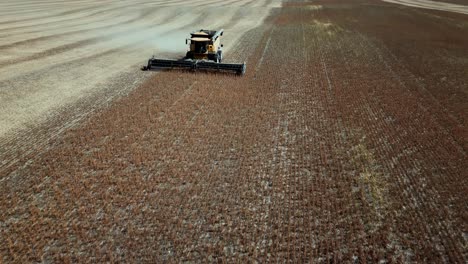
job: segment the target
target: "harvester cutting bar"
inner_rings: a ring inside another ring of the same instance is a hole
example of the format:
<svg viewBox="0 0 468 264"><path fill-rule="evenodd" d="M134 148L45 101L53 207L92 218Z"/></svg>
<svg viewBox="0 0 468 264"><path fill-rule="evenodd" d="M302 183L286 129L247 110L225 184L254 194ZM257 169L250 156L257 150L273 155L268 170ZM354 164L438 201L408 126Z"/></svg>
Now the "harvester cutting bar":
<svg viewBox="0 0 468 264"><path fill-rule="evenodd" d="M193 67L193 63L192 61L184 60L180 60L160 59L149 59L147 69L149 70L152 68L181 68L192 69Z"/></svg>
<svg viewBox="0 0 468 264"><path fill-rule="evenodd" d="M228 71L233 71L237 73L237 74L244 75L246 70L246 65L245 63L241 64L219 63L206 61L198 61L196 64L196 69L207 69L211 70Z"/></svg>
<svg viewBox="0 0 468 264"><path fill-rule="evenodd" d="M246 63L241 64L219 63L209 61L199 60L181 60L159 59L150 59L146 68L143 69L150 70L154 68L179 68L195 70L199 69L206 70L228 71L232 71L240 75L245 74L246 68Z"/></svg>

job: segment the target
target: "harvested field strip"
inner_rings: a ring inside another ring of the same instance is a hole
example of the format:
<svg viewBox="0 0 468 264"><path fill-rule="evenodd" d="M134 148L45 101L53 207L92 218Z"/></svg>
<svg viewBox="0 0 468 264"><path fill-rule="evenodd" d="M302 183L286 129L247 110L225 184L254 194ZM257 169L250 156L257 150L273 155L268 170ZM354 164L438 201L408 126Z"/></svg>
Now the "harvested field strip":
<svg viewBox="0 0 468 264"><path fill-rule="evenodd" d="M3 262L66 261L171 262L193 261L208 262L340 262L432 262L466 263L466 145L462 134L457 134L454 127L463 126L466 116L456 98L445 99L440 93L466 90L458 72L444 71L459 62L446 61L432 72L425 67L437 67L427 50L433 49L432 43L418 38L417 34L424 31L414 26L415 46L400 46L385 40L408 36L392 33L401 25L389 23L386 28L372 26L376 13L385 21L401 21L408 16L424 25L430 17L412 9L397 13L386 4L370 6L368 1L357 1L361 6L335 1L291 2L274 11L262 26L247 32L229 52L230 61L247 60L248 70L245 76L175 71L160 72L134 90L88 118L78 126L67 130L38 155L34 153L0 170L5 176L0 181L0 225L7 244L0 244ZM449 90L438 90L433 75L442 71L455 85ZM448 56L456 54L468 59L468 55L455 45L444 49ZM403 54L416 54L429 64L416 67L417 59ZM422 33L430 39L438 35L437 30ZM455 39L466 29L449 29L460 34L449 35ZM441 122L448 114L453 114L449 121Z"/></svg>
<svg viewBox="0 0 468 264"><path fill-rule="evenodd" d="M40 4L35 12L11 17L8 8L0 10L2 18L14 24L0 24L0 65L0 148L4 150L0 154L0 165L9 164L25 155L47 145L48 140L77 120L74 116L84 117L83 113L91 113L117 95L125 94L139 83L147 76L139 72L139 68L153 54L165 57L179 58L185 54L184 39L189 32L208 23L215 27L224 27L227 31L224 41L226 52L235 44L238 37L262 22L262 17L266 16L273 5L270 1L247 1L229 2L233 5L224 7L217 4L210 9L195 6L207 3L207 1L169 1L138 1L138 4L118 3L114 1L87 2L83 1L73 3L75 9L54 1L48 1ZM7 6L18 11L25 2L16 2ZM76 113L71 113L75 107L81 110ZM43 19L36 19L39 14L44 14ZM51 10L55 11L57 16L50 15ZM16 23L22 17L26 22ZM215 18L216 23L208 22ZM241 14L243 19L239 20Z"/></svg>

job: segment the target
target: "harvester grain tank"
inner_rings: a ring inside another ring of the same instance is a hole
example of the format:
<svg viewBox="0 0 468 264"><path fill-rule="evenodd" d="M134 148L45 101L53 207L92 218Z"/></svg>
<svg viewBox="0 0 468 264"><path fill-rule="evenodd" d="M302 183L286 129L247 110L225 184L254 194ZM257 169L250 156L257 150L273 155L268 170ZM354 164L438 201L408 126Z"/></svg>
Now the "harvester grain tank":
<svg viewBox="0 0 468 264"><path fill-rule="evenodd" d="M206 70L225 71L234 72L240 75L245 74L246 68L246 63L223 63L223 54L221 40L221 36L223 36L224 30L204 30L202 29L198 31L192 32L190 38L186 39L186 44L190 46L184 58L179 60L167 59L149 58L147 66L143 66L143 70L177 68L195 70L199 69Z"/></svg>

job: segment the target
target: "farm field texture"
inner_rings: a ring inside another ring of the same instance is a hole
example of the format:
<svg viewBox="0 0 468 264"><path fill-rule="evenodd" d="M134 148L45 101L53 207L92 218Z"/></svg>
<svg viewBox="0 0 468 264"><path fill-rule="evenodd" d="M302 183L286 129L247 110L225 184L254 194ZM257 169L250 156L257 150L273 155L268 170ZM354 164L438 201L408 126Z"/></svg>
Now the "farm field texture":
<svg viewBox="0 0 468 264"><path fill-rule="evenodd" d="M271 8L280 6L281 2L277 0L241 0L219 1L206 0L178 1L173 0L93 1L41 1L20 0L16 1L0 1L0 120L0 141L3 145L10 141L18 142L18 137L29 142L32 134L38 135L37 145L44 141L43 135L53 132L58 133L63 130L64 122L69 126L75 123L88 113L139 85L146 75L138 69L153 54L170 57L186 49L185 40L189 32L207 25L217 28L224 28L229 32L224 39L226 52L244 32L259 25L268 14ZM56 122L58 126L54 129L48 127L49 132L45 133L42 124Z"/></svg>
<svg viewBox="0 0 468 264"><path fill-rule="evenodd" d="M232 39L226 61L247 61L247 73L244 77L200 72L169 71L131 75L108 91L92 94L97 98L61 110L60 116L2 142L0 176L0 236L5 243L0 243L0 260L6 263L57 262L247 262L380 263L466 263L468 238L467 191L467 158L468 16L459 13L425 9L368 0L302 1L263 1L270 14L260 23L252 24L241 38ZM94 108L89 106L92 100L102 100L102 105L71 125L68 120ZM247 10L256 1L227 1L226 6L244 3ZM189 22L183 29L191 30ZM184 1L165 1L174 4Z"/></svg>

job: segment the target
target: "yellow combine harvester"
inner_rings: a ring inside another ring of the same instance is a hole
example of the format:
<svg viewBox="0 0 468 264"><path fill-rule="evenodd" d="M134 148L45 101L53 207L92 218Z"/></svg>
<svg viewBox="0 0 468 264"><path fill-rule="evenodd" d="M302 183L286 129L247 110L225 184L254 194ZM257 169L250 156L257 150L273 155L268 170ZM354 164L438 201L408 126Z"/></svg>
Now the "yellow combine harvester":
<svg viewBox="0 0 468 264"><path fill-rule="evenodd" d="M185 40L188 45L190 41L190 46L184 58L180 60L160 59L152 58L148 60L148 64L142 68L145 70L171 68L178 68L195 70L200 69L206 70L227 71L235 72L240 75L245 74L246 68L246 63L239 64L227 63L222 63L223 56L221 40L224 30L222 29L217 31L213 30L205 30L201 29L201 30L191 33L191 37Z"/></svg>

